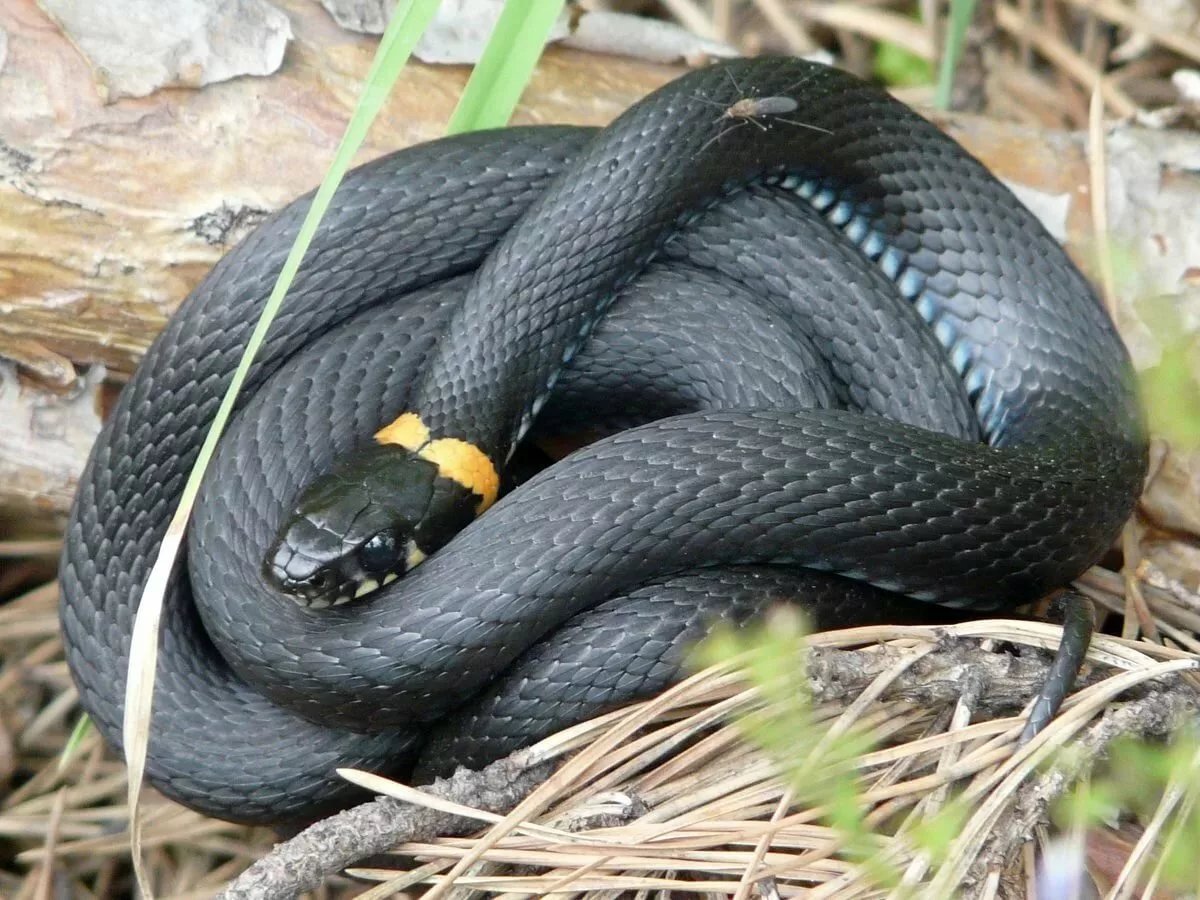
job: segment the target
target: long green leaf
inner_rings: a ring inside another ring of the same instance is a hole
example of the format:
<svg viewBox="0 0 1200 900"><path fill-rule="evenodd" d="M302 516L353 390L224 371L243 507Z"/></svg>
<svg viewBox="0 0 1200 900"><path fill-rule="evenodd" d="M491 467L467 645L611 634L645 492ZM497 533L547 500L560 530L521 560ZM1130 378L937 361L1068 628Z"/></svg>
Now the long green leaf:
<svg viewBox="0 0 1200 900"><path fill-rule="evenodd" d="M437 11L440 0L401 0L382 38L359 101L273 289L261 313L208 432L167 529L143 591L134 625L127 680L123 729L126 763L129 770L128 802L132 811L131 851L139 886L146 897L153 897L142 859L139 802L149 739L152 698L162 610L168 578L203 477L254 358L316 232L319 221L416 43Z"/></svg>
<svg viewBox="0 0 1200 900"><path fill-rule="evenodd" d="M56 767L56 772L61 774L75 757L84 740L93 731L93 724L89 716L85 712L80 717L73 728L59 757Z"/></svg>
<svg viewBox="0 0 1200 900"><path fill-rule="evenodd" d="M530 78L554 23L562 11L564 0L507 0L482 56L474 69L447 127L447 134L499 127L507 123L521 94Z"/></svg>

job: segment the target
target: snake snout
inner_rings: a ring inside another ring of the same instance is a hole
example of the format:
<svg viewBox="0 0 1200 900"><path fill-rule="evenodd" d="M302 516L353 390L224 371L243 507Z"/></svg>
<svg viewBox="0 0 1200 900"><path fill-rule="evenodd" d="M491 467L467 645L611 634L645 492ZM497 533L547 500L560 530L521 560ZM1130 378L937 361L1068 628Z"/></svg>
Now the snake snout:
<svg viewBox="0 0 1200 900"><path fill-rule="evenodd" d="M300 542L298 532L312 523L302 522L290 530L286 540L282 539L275 544L264 567L264 574L270 584L303 606L311 608L323 608L345 602L353 595L353 586L340 577L336 569L296 550L295 544Z"/></svg>
<svg viewBox="0 0 1200 900"><path fill-rule="evenodd" d="M394 580L424 558L411 538L404 541L390 524L356 544L348 545L325 527L318 516L296 516L283 531L264 560L264 574L271 585L303 606L316 609L337 606L368 595Z"/></svg>

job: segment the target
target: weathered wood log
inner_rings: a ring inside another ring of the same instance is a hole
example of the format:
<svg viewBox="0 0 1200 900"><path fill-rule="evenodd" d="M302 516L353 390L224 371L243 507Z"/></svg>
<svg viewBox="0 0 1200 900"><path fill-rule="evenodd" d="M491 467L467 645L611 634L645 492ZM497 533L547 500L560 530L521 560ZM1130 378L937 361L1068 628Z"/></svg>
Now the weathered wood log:
<svg viewBox="0 0 1200 900"><path fill-rule="evenodd" d="M32 0L5 0L0 6L0 30L7 33L7 59L0 63L0 421L0 510L45 523L62 516L104 410L104 384L125 378L175 306L216 260L265 215L317 183L330 159L369 66L376 41L343 31L312 0L275 0L289 17L293 34L280 70L268 77L244 77L194 90L176 89L105 104L87 62ZM1200 261L1200 234L1175 227L1185 211L1200 208L1200 140L1124 129L1110 136L1109 202L1122 210L1113 220L1121 240L1154 255L1156 274L1138 286L1161 293L1177 291L1188 261ZM1009 182L1085 266L1091 258L1092 215L1085 141L1078 135L1039 132L976 118L936 117L938 122ZM648 92L681 72L676 68L563 50L547 52L514 121L603 124ZM412 65L404 71L359 160L438 136L468 75L464 68ZM1132 340L1145 337L1135 316L1123 310L1120 323ZM1152 346L1140 355L1153 362Z"/></svg>
<svg viewBox="0 0 1200 900"><path fill-rule="evenodd" d="M101 418L101 379L78 380L86 367L102 363L111 381L125 378L176 305L220 256L265 215L320 182L371 63L376 40L344 31L313 0L277 0L289 16L294 36L280 70L269 77L236 79L195 90L176 89L105 104L86 60L32 0L6 0L0 7L0 31L7 33L8 56L0 71L0 349L0 510L41 520L63 514ZM516 121L604 124L635 100L679 73L675 68L570 51L550 50L516 114ZM465 67L408 66L358 158L362 161L440 134L466 81Z"/></svg>

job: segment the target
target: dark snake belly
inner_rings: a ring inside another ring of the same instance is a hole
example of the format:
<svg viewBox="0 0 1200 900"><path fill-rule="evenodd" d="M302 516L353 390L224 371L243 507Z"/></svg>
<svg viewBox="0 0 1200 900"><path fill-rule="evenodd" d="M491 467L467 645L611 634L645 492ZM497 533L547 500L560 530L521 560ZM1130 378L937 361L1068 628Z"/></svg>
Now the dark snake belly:
<svg viewBox="0 0 1200 900"><path fill-rule="evenodd" d="M810 595L826 625L904 615L912 601L987 610L1023 603L1067 582L1100 557L1129 515L1145 469L1145 439L1126 352L1085 281L1028 211L969 155L910 110L841 72L790 59L736 62L687 76L640 103L608 129L532 128L468 135L405 150L352 172L339 192L249 379L238 415L210 472L165 614L147 777L165 793L209 814L250 822L307 819L355 797L332 773L337 765L403 773L433 732L436 769L455 761L478 763L612 702L659 687L678 672L678 646L713 618L740 620L777 598ZM62 557L62 615L68 657L84 705L110 743L118 745L132 614L189 466L307 207L306 197L269 220L219 263L156 340L102 432L81 482ZM523 427L546 402L544 427L634 425L564 459L510 493L415 571L363 602L326 610L304 610L266 586L260 565L283 513L301 487L410 406L415 389L429 408L489 428L497 407ZM720 114L746 96L795 98L795 111L750 123ZM584 344L599 311L619 296L613 313Z"/></svg>

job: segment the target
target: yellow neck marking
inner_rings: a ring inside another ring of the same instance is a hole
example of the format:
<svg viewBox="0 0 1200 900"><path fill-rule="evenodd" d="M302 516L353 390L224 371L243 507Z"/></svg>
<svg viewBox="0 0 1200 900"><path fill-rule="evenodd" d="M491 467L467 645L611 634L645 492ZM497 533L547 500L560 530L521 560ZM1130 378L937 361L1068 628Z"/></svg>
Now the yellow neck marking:
<svg viewBox="0 0 1200 900"><path fill-rule="evenodd" d="M379 443L398 445L435 464L439 473L471 491L480 498L475 513L482 513L496 501L499 489L499 475L489 457L475 445L457 438L444 438L431 440L429 430L416 413L409 412L403 414L376 433L375 438Z"/></svg>

